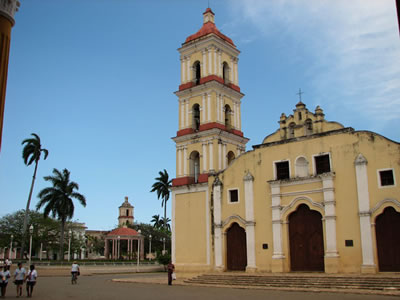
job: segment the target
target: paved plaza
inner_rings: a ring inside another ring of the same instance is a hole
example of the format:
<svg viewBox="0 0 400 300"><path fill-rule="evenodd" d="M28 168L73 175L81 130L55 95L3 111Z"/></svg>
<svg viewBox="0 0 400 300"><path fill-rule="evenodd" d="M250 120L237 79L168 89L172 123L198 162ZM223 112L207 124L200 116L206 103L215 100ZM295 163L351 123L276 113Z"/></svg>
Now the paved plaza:
<svg viewBox="0 0 400 300"><path fill-rule="evenodd" d="M33 298L44 300L61 300L70 299L85 300L126 299L155 300L172 299L177 300L184 299L197 300L204 299L211 300L216 299L220 300L249 299L255 300L259 299L268 300L289 300L293 299L300 300L304 299L311 300L331 300L335 299L346 300L390 300L399 299L399 297L372 295L362 295L330 293L296 292L275 291L267 290L222 288L214 287L205 287L178 285L169 286L166 284L167 280L165 273L139 273L135 274L96 274L80 276L77 285L71 285L70 276L47 276L38 278L38 282L35 288ZM15 298L15 288L13 284L10 284L8 289L6 298ZM116 282L112 280L135 280L150 283L120 282ZM26 296L24 289L24 297Z"/></svg>

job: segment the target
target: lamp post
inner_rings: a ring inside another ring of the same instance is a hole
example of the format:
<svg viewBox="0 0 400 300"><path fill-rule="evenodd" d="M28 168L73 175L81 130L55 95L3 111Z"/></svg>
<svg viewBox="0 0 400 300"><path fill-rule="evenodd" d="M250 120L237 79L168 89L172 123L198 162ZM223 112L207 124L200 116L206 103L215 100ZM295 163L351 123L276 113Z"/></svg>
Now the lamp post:
<svg viewBox="0 0 400 300"><path fill-rule="evenodd" d="M117 239L117 260L119 260L120 254L120 236L118 236Z"/></svg>
<svg viewBox="0 0 400 300"><path fill-rule="evenodd" d="M139 254L140 248L140 239L138 239L138 243L137 258L137 272L139 272L140 256L140 252ZM139 228L138 232L139 238L141 235L141 231Z"/></svg>
<svg viewBox="0 0 400 300"><path fill-rule="evenodd" d="M30 266L31 265L31 261L32 247L32 240L33 230L34 228L32 223L29 228L30 238L29 256L29 261L28 265Z"/></svg>
<svg viewBox="0 0 400 300"><path fill-rule="evenodd" d="M9 260L13 259L12 258L12 249L13 237L14 237L12 233L11 235L10 249L9 252Z"/></svg>
<svg viewBox="0 0 400 300"><path fill-rule="evenodd" d="M151 246L152 236L150 233L149 238L149 260L151 261L152 256L151 253Z"/></svg>
<svg viewBox="0 0 400 300"><path fill-rule="evenodd" d="M69 229L69 239L68 254L68 261L70 261L70 257L71 243L71 239L72 231L73 230Z"/></svg>
<svg viewBox="0 0 400 300"><path fill-rule="evenodd" d="M164 236L163 241L163 254L165 255L166 250L165 247L166 245L165 244L166 240Z"/></svg>

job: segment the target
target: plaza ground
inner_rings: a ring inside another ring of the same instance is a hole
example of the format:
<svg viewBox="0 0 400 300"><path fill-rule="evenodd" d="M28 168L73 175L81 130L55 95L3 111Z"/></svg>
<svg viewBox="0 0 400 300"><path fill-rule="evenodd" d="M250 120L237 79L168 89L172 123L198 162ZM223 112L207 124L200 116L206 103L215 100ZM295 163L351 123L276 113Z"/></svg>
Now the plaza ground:
<svg viewBox="0 0 400 300"><path fill-rule="evenodd" d="M80 276L77 285L71 285L69 276L57 276L39 277L38 282L35 288L33 298L47 300L61 300L68 299L87 300L124 299L128 298L144 300L153 300L174 299L179 300L188 299L192 300L203 299L211 300L215 299L222 300L247 299L262 300L289 300L293 299L300 300L331 300L335 299L348 300L390 300L399 299L398 297L378 295L362 295L330 293L298 292L292 292L252 289L240 289L217 287L205 287L178 285L168 286L166 283L167 279L165 273L138 273L136 274L122 274L94 275ZM150 283L128 283L111 281L114 279L135 279L142 280L164 280L164 284ZM7 298L15 298L15 288L13 284L10 284L7 293Z"/></svg>

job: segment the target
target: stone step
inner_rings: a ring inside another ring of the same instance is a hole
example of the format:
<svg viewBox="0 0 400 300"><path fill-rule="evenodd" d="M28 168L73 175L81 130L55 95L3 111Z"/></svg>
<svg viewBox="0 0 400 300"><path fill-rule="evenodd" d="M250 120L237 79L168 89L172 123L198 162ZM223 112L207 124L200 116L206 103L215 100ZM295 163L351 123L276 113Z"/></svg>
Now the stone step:
<svg viewBox="0 0 400 300"><path fill-rule="evenodd" d="M203 285L247 286L262 287L290 288L313 289L341 289L364 290L382 290L391 289L400 291L400 277L360 277L338 276L306 276L284 275L280 276L272 275L265 276L259 275L221 275L205 274L187 280L184 282Z"/></svg>

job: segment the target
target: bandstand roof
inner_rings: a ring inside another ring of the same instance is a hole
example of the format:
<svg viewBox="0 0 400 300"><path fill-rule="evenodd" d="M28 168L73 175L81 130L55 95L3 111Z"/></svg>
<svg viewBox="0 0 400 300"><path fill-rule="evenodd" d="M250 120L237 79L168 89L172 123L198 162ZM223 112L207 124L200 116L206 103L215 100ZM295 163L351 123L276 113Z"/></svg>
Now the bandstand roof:
<svg viewBox="0 0 400 300"><path fill-rule="evenodd" d="M107 234L107 237L114 236L139 236L139 233L135 230L130 228L124 227L120 227L122 228L117 228L113 230Z"/></svg>

